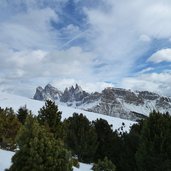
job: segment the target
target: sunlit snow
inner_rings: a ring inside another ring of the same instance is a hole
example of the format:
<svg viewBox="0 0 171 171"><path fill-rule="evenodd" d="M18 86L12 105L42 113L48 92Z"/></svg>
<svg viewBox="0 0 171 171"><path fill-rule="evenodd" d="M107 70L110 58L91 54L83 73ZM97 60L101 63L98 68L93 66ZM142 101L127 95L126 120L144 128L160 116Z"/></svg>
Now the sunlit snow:
<svg viewBox="0 0 171 171"><path fill-rule="evenodd" d="M108 116L91 112L89 112L74 108L70 107L67 107L62 105L58 105L60 111L62 111L62 119L64 119L70 117L74 112L78 113L82 113L91 121L100 118L104 119L108 121L108 123L113 125L113 130L118 129L122 126L122 123L125 123L124 131L129 131L131 125L135 123L131 121L113 117ZM4 108L7 107L12 107L16 112L19 108L20 107L26 105L28 109L32 110L33 114L37 115L38 111L44 104L44 102L26 98L24 97L8 94L4 93L0 93L0 107ZM11 163L11 157L12 157L14 153L9 151L0 150L0 171L3 171L5 168L9 168ZM80 168L74 168L74 171L90 171L93 165L80 163Z"/></svg>

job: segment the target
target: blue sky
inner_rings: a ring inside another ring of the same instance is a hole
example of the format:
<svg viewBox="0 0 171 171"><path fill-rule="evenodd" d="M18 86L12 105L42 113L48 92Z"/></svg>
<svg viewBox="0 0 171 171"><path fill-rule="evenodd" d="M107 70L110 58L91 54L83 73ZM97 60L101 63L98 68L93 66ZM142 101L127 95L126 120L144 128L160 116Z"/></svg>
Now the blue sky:
<svg viewBox="0 0 171 171"><path fill-rule="evenodd" d="M15 0L11 1L3 0L0 3L0 48L1 52L0 57L0 90L28 96L31 97L36 86L50 83L61 89L72 84L79 83L86 91L100 91L107 86L111 86L142 90L148 90L160 93L166 95L171 95L171 2L168 0L161 1L157 0L146 1L140 0L134 1L120 0L122 1L110 0L47 0Z"/></svg>

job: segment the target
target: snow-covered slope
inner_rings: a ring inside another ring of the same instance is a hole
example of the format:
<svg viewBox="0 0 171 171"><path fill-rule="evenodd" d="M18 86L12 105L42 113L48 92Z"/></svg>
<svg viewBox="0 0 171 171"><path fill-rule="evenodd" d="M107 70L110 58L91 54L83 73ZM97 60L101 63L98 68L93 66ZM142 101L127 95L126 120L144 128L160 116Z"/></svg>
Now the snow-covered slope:
<svg viewBox="0 0 171 171"><path fill-rule="evenodd" d="M11 159L14 154L14 152L7 151L3 150L0 149L0 171L4 171L5 169L9 168L9 167L11 164Z"/></svg>
<svg viewBox="0 0 171 171"><path fill-rule="evenodd" d="M58 106L58 107L61 112L62 110L62 119L64 119L70 117L74 112L78 113L82 113L91 121L100 118L107 120L109 124L112 124L114 130L120 128L122 125L122 123L125 123L124 131L129 131L130 126L135 122L118 118L113 117L105 115L95 113L86 111L79 109L61 105L60 103ZM43 101L39 101L20 96L3 93L0 93L0 107L4 107L2 108L8 107L12 107L16 112L19 108L20 107L26 105L28 109L32 110L33 114L37 115L38 111L44 104L44 102Z"/></svg>
<svg viewBox="0 0 171 171"><path fill-rule="evenodd" d="M3 150L0 149L0 171L4 171L6 169L10 167L11 163L11 159L14 154L14 152L7 151ZM80 162L80 166L81 167L77 168L74 167L73 171L91 171L92 165L81 163Z"/></svg>
<svg viewBox="0 0 171 171"><path fill-rule="evenodd" d="M95 113L86 111L83 110L65 106L61 105L58 105L60 111L62 111L62 119L64 119L70 117L74 112L78 113L82 113L91 121L100 118L104 119L108 121L108 123L113 125L113 130L118 129L122 126L122 123L125 123L124 131L129 131L131 125L135 123L131 121L113 117L105 115ZM12 107L16 112L19 108L20 107L26 105L28 109L32 110L33 114L37 115L38 111L44 104L44 102L43 101L39 101L15 95L8 94L4 93L0 93L0 107L4 108L7 107ZM9 167L11 163L11 157L15 154L12 152L1 150L0 150L0 171L4 171L5 168L9 168ZM92 166L93 165L91 165L80 163L80 168L74 168L74 171L90 171Z"/></svg>

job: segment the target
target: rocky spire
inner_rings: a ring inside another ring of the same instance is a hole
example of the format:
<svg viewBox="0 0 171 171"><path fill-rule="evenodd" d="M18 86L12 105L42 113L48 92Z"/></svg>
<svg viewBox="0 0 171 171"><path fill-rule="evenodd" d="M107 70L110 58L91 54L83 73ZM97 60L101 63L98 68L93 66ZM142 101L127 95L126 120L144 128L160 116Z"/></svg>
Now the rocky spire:
<svg viewBox="0 0 171 171"><path fill-rule="evenodd" d="M49 100L47 99L54 100L60 100L61 95L62 97L62 92L58 90L58 89L54 87L50 84L46 85L44 89L42 87L38 87L36 90L36 92L33 98L36 100Z"/></svg>

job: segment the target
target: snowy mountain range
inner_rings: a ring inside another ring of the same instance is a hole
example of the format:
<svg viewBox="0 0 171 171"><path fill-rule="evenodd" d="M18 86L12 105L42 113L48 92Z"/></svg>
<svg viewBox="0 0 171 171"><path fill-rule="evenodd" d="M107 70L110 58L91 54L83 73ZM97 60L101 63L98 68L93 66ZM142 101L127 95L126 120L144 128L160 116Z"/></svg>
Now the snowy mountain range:
<svg viewBox="0 0 171 171"><path fill-rule="evenodd" d="M135 123L135 122L119 118L117 118L101 114L91 112L83 110L76 108L70 107L62 104L58 104L58 108L62 113L62 120L72 116L74 112L80 114L81 113L86 116L89 120L90 121L94 121L101 118L105 120L111 125L113 125L113 130L120 130L120 129L122 126L123 128L123 131L127 131L127 133L130 129L130 126ZM29 98L16 95L5 93L0 92L0 107L4 108L8 107L12 107L16 113L20 107L25 106L30 110L32 111L33 115L37 115L39 110L45 105L45 102L32 99ZM124 128L123 126L123 122L124 124Z"/></svg>
<svg viewBox="0 0 171 171"><path fill-rule="evenodd" d="M116 130L129 132L130 128L135 122L118 118L113 117L96 113L90 112L83 110L67 106L62 104L58 104L59 111L62 111L62 121L66 118L71 117L73 113L79 113L77 114L83 113L89 120L90 121L94 121L101 118L105 120L111 125L113 125L112 127L114 131ZM26 105L29 110L31 110L34 115L37 115L41 107L44 106L44 101L40 101L32 99L29 99L29 98L11 94L0 92L0 107L4 108L9 107L13 107L14 111L18 111L19 108ZM14 154L14 152L7 151L3 150L0 149L0 171L2 171L10 167L11 163L11 159ZM91 164L86 164L80 163L80 167L79 169L74 167L72 171L90 171L92 166ZM46 89L46 93L42 93L42 94L45 99L50 97L51 97L49 93L47 88L51 86L49 84ZM55 99L59 97L54 95ZM50 87L50 90L57 90L55 89L51 89ZM46 98L45 98L45 95L47 95ZM61 98L61 93L60 96Z"/></svg>
<svg viewBox="0 0 171 171"><path fill-rule="evenodd" d="M152 110L163 112L167 112L171 113L171 98L147 91L133 91L120 88L113 88L109 87L104 89L101 93L96 92L92 93L85 92L77 83L75 86L71 86L70 88L66 88L63 92L52 86L53 85L47 84L44 88L40 87L37 87L34 97L35 100L39 100L44 101L48 99L56 101L58 104L62 104L87 111L108 115L121 118L135 121L139 119L144 118L149 115Z"/></svg>

